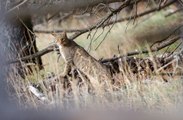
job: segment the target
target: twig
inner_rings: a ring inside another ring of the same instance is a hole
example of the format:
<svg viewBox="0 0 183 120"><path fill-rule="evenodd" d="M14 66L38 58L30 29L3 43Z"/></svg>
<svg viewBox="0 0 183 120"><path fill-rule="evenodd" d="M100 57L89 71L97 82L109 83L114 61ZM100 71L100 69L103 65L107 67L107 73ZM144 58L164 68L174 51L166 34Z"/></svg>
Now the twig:
<svg viewBox="0 0 183 120"><path fill-rule="evenodd" d="M170 55L174 53L182 44L183 43L179 43L176 47L170 54Z"/></svg>
<svg viewBox="0 0 183 120"><path fill-rule="evenodd" d="M46 17L46 21L50 21L52 19L60 13L60 10L57 11L51 16L47 18Z"/></svg>
<svg viewBox="0 0 183 120"><path fill-rule="evenodd" d="M181 5L182 7L183 5L183 1L182 0L178 0L178 1Z"/></svg>
<svg viewBox="0 0 183 120"><path fill-rule="evenodd" d="M166 63L173 61L174 60L178 60L179 62L183 62L183 49L181 50L180 51L175 53L171 55L166 58L165 59L164 61L168 62Z"/></svg>
<svg viewBox="0 0 183 120"><path fill-rule="evenodd" d="M20 1L19 3L9 10L8 11L7 13L13 12L12 11L26 3L28 0L22 0L24 1Z"/></svg>
<svg viewBox="0 0 183 120"><path fill-rule="evenodd" d="M95 38L93 42L96 42L99 37L104 33L104 29L106 28L103 28L101 33Z"/></svg>
<svg viewBox="0 0 183 120"><path fill-rule="evenodd" d="M58 19L59 23L60 23L64 20L71 16L73 13L73 11L72 11L66 15L61 17L60 19L59 17L59 21Z"/></svg>
<svg viewBox="0 0 183 120"><path fill-rule="evenodd" d="M102 44L109 33L114 26L114 23L109 29L106 34L102 40L97 46L95 49L96 51L98 49L101 44ZM117 19L117 16L116 17Z"/></svg>
<svg viewBox="0 0 183 120"><path fill-rule="evenodd" d="M168 17L179 12L183 11L183 8L179 8L181 9L178 9L174 11L169 13L170 14L165 15L165 17Z"/></svg>

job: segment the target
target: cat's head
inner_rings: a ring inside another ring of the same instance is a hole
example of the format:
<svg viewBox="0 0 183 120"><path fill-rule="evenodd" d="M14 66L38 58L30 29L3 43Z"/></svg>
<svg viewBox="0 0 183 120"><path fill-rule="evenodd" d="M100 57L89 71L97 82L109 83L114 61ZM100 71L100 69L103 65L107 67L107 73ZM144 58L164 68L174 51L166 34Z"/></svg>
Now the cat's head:
<svg viewBox="0 0 183 120"><path fill-rule="evenodd" d="M69 40L67 36L66 32L63 32L59 34L57 33L52 33L52 34L55 38L57 44L59 45L63 45L64 46L68 44L69 42Z"/></svg>

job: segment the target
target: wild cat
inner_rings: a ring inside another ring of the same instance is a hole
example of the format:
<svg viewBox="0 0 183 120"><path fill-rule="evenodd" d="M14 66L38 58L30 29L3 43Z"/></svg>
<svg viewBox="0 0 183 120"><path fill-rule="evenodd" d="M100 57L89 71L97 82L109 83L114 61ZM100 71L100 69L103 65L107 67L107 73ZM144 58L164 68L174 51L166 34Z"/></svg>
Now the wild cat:
<svg viewBox="0 0 183 120"><path fill-rule="evenodd" d="M58 45L60 53L63 58L65 62L65 66L64 71L61 76L63 77L67 75L70 71L72 67L74 67L82 73L88 77L93 86L94 85L100 84L102 83L109 84L112 80L112 76L110 70L104 65L98 61L87 52L84 48L80 46L75 42L67 37L66 32L64 32L60 34L54 34L56 33L51 34L55 37L56 41L57 46Z"/></svg>

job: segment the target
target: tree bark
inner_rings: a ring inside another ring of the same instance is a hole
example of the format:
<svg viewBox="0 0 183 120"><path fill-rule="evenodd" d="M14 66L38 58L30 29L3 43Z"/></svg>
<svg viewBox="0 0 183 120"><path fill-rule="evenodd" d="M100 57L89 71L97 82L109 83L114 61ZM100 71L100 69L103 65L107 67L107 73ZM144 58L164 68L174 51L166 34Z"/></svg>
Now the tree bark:
<svg viewBox="0 0 183 120"><path fill-rule="evenodd" d="M35 37L32 31L33 30L33 26L31 21L31 17L28 15L29 16L24 16L24 18L21 18L12 16L8 18L7 17L5 21L4 19L4 30L5 36L9 39L7 40L1 40L1 43L4 43L6 51L9 51L9 55L8 53L9 59L17 59L21 57L27 56L35 53L38 52L36 45ZM16 64L16 67L18 71L22 76L23 78L24 74L24 73L31 73L32 72L32 68L37 68L34 66L38 66L39 69L43 69L42 64L41 57L37 57L39 58L35 58L28 60L24 61L23 64L19 62L19 63ZM26 64L28 63L33 63L34 67ZM27 69L26 70L28 72L25 72L25 70L24 68L29 68Z"/></svg>

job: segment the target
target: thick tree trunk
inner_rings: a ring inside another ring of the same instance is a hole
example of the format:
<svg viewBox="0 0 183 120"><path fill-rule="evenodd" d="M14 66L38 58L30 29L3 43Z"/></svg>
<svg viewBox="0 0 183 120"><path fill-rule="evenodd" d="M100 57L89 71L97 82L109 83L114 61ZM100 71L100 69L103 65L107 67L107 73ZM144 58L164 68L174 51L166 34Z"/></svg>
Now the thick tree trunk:
<svg viewBox="0 0 183 120"><path fill-rule="evenodd" d="M11 54L11 59L15 59L26 56L33 54L37 52L38 52L38 50L36 46L36 43L34 33L32 32L33 28L32 21L31 23L31 18L32 17L28 16L21 18L17 18L19 17L14 18L14 17L9 21L9 25L7 27L7 32L8 32L12 33L8 35L9 37L9 46L8 48L12 51L10 51L12 55ZM26 64L28 63L32 63L37 66L38 66L39 69L42 69L42 62L40 57L35 59L24 61L23 65L28 67L30 72L32 71L32 67ZM22 71L24 67L23 68L22 63L17 63L19 64L18 67L19 71Z"/></svg>

